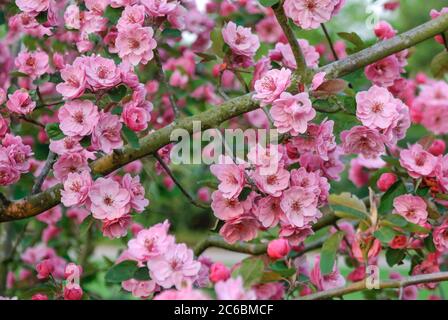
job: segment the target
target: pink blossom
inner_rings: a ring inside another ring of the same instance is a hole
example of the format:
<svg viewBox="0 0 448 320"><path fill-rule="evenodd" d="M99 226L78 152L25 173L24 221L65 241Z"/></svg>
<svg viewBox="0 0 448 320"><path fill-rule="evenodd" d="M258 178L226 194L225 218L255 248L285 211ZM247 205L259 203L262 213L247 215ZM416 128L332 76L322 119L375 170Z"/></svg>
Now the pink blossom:
<svg viewBox="0 0 448 320"><path fill-rule="evenodd" d="M83 295L83 291L79 284L73 283L67 284L64 288L63 292L64 300L81 300Z"/></svg>
<svg viewBox="0 0 448 320"><path fill-rule="evenodd" d="M401 66L399 61L396 55L391 55L387 57L373 63L369 65L365 68L365 75L373 84L384 87L389 87L393 85L395 81L400 78Z"/></svg>
<svg viewBox="0 0 448 320"><path fill-rule="evenodd" d="M301 93L294 95L294 96L287 92L283 92L280 96L280 98L274 101L271 108L270 113L274 121L274 124L278 129L280 133L289 133L294 136L298 135L306 132L308 123L310 121L316 116L316 112L312 107L311 102L307 93Z"/></svg>
<svg viewBox="0 0 448 320"><path fill-rule="evenodd" d="M6 104L6 105L9 110L9 111L21 114L28 114L32 112L36 106L36 103L32 100L27 91L23 89L18 89L20 90L16 90L13 94L9 94L8 96L8 100Z"/></svg>
<svg viewBox="0 0 448 320"><path fill-rule="evenodd" d="M310 277L311 282L316 286L319 291L324 291L342 287L344 286L346 282L344 278L340 273L335 264L331 273L324 275L321 274L320 267L320 258L318 255L315 259L314 266L311 272Z"/></svg>
<svg viewBox="0 0 448 320"><path fill-rule="evenodd" d="M283 65L288 68L295 69L297 68L297 64L293 53L290 45L282 43L277 43L274 49L269 51L269 56L271 60L277 61L281 61ZM318 66L320 56L314 46L310 45L306 39L297 39L303 55L305 59L306 65L310 68L317 68Z"/></svg>
<svg viewBox="0 0 448 320"><path fill-rule="evenodd" d="M335 10L339 10L337 6L340 5L340 1L336 0L286 0L284 4L284 9L287 16L293 20L296 25L303 29L315 29L319 27L321 23L324 23L330 20Z"/></svg>
<svg viewBox="0 0 448 320"><path fill-rule="evenodd" d="M261 41L271 43L277 43L282 36L283 36L283 32L281 27L274 16L267 16L257 23L255 27L258 35Z"/></svg>
<svg viewBox="0 0 448 320"><path fill-rule="evenodd" d="M15 60L15 64L18 69L18 71L28 75L31 79L35 79L48 72L49 70L49 58L46 52L40 51L31 52L25 51L21 51L18 55Z"/></svg>
<svg viewBox="0 0 448 320"><path fill-rule="evenodd" d="M134 131L139 132L144 130L148 127L148 123L151 117L149 111L145 108L136 106L133 104L127 103L129 104L125 104L122 114L122 120L128 128Z"/></svg>
<svg viewBox="0 0 448 320"><path fill-rule="evenodd" d="M121 186L125 189L129 191L130 195L130 203L132 208L138 212L143 212L144 209L149 205L149 201L145 197L145 191L143 187L140 182L140 176L132 177L129 173L123 176L121 182Z"/></svg>
<svg viewBox="0 0 448 320"><path fill-rule="evenodd" d="M156 40L153 38L154 32L151 27L141 27L137 28L128 28L119 32L115 41L116 48L117 48L119 57L123 59L124 62L127 62L135 66L140 63L145 64L153 58L153 51L157 45Z"/></svg>
<svg viewBox="0 0 448 320"><path fill-rule="evenodd" d="M64 20L66 28L71 29L79 30L81 27L80 11L79 7L75 4L72 4L66 7L64 14Z"/></svg>
<svg viewBox="0 0 448 320"><path fill-rule="evenodd" d="M143 262L158 256L164 254L171 245L174 244L174 236L168 235L169 223L167 219L162 223L156 224L148 229L144 229L139 232L138 233L135 239L130 240L128 243L129 252L131 256L138 260Z"/></svg>
<svg viewBox="0 0 448 320"><path fill-rule="evenodd" d="M437 158L428 152L424 150L420 144L414 144L408 149L402 150L400 153L400 159L399 159L401 166L407 170L409 175L413 178L417 179L423 176L428 176L432 175L437 164Z"/></svg>
<svg viewBox="0 0 448 320"><path fill-rule="evenodd" d="M151 280L145 281L141 281L133 279L128 279L130 280L123 281L122 284L122 288L127 291L132 293L133 296L139 298L147 298L156 291L157 287L155 281Z"/></svg>
<svg viewBox="0 0 448 320"><path fill-rule="evenodd" d="M19 171L21 173L27 173L30 169L30 159L33 155L32 148L28 145L24 144L22 138L19 136L14 136L11 134L6 134L2 141L3 148L0 148L0 162L13 166L15 170Z"/></svg>
<svg viewBox="0 0 448 320"><path fill-rule="evenodd" d="M218 300L255 300L256 296L255 291L251 290L246 291L243 286L243 280L241 276L235 278L230 278L227 280L216 283L215 288L216 294Z"/></svg>
<svg viewBox="0 0 448 320"><path fill-rule="evenodd" d="M388 90L377 86L373 86L367 91L359 92L356 96L357 108L356 115L363 125L373 129L385 129L389 127L398 116L396 104L392 95Z"/></svg>
<svg viewBox="0 0 448 320"><path fill-rule="evenodd" d="M263 227L268 228L275 227L279 221L280 217L284 214L280 206L280 199L272 196L268 196L260 199L257 203L256 208L253 213L257 218Z"/></svg>
<svg viewBox="0 0 448 320"><path fill-rule="evenodd" d="M205 202L209 202L211 199L211 195L210 190L206 187L201 187L197 192L197 196L199 200Z"/></svg>
<svg viewBox="0 0 448 320"><path fill-rule="evenodd" d="M89 198L91 202L90 209L94 218L99 219L108 219L110 220L119 218L128 213L130 208L130 195L129 191L121 187L119 183L109 178L99 178L94 183L89 192Z"/></svg>
<svg viewBox="0 0 448 320"><path fill-rule="evenodd" d="M234 218L227 220L220 230L219 233L224 239L227 243L233 244L238 241L249 241L253 239L257 236L257 232L259 225L257 219L253 216L248 214L244 214Z"/></svg>
<svg viewBox="0 0 448 320"><path fill-rule="evenodd" d="M375 26L374 30L375 34L378 38L382 40L389 39L395 36L396 34L396 30L392 29L394 28L387 22L385 21L381 21Z"/></svg>
<svg viewBox="0 0 448 320"><path fill-rule="evenodd" d="M342 146L346 154L362 154L366 158L376 158L380 155L385 152L384 138L377 130L362 126L355 126L349 130L343 131L341 134Z"/></svg>
<svg viewBox="0 0 448 320"><path fill-rule="evenodd" d="M91 215L90 214L87 210L83 208L72 207L68 209L66 213L67 217L74 220L77 224L81 224L87 216Z"/></svg>
<svg viewBox="0 0 448 320"><path fill-rule="evenodd" d="M225 197L221 191L216 191L212 193L212 200L211 207L215 216L222 220L227 220L238 217L244 213L244 209L241 203L238 199L230 199Z"/></svg>
<svg viewBox="0 0 448 320"><path fill-rule="evenodd" d="M63 155L66 153L86 153L86 155L90 155L81 145L79 141L80 139L76 137L65 137L65 138L58 140L52 140L51 139L49 148L50 150L58 155Z"/></svg>
<svg viewBox="0 0 448 320"><path fill-rule="evenodd" d="M330 186L327 179L321 176L319 172L309 172L304 168L300 168L291 170L291 185L313 193L316 195L318 201L318 205L322 205L327 203L327 199L329 195Z"/></svg>
<svg viewBox="0 0 448 320"><path fill-rule="evenodd" d="M320 212L317 208L317 198L315 194L309 191L303 189L299 187L292 187L284 192L281 201L280 205L290 223L300 228L312 223L316 222L318 218L320 218L322 214Z"/></svg>
<svg viewBox="0 0 448 320"><path fill-rule="evenodd" d="M190 287L188 287L178 290L172 289L163 291L154 297L154 300L209 300L210 298L199 290L195 290Z"/></svg>
<svg viewBox="0 0 448 320"><path fill-rule="evenodd" d="M102 229L103 235L109 238L109 239L120 238L126 236L128 227L131 223L132 219L131 216L126 214L118 218L111 219L107 219L107 218L103 220Z"/></svg>
<svg viewBox="0 0 448 320"><path fill-rule="evenodd" d="M278 282L270 282L268 283L258 284L253 287L255 291L257 300L281 300L284 298L285 292L285 287L282 283Z"/></svg>
<svg viewBox="0 0 448 320"><path fill-rule="evenodd" d="M348 174L349 174L349 179L356 187L360 188L368 184L369 183L370 175L369 173L362 164L362 162L358 156L357 158L353 158L350 162L350 166Z"/></svg>
<svg viewBox="0 0 448 320"><path fill-rule="evenodd" d="M91 143L92 147L96 150L100 150L106 153L106 154L110 154L114 149L119 149L123 146L123 142L121 136L121 131L122 125L119 120L119 116L109 113L100 112L98 123L93 128Z"/></svg>
<svg viewBox="0 0 448 320"><path fill-rule="evenodd" d="M179 289L181 288L184 282L193 282L197 276L201 266L200 262L194 260L193 255L193 251L184 244L173 244L161 255L148 260L147 264L151 277L158 284L164 288L169 288L173 286Z"/></svg>
<svg viewBox="0 0 448 320"><path fill-rule="evenodd" d="M49 5L49 0L16 0L15 2L17 6L21 11L35 15L36 15L40 12L45 11L48 9Z"/></svg>
<svg viewBox="0 0 448 320"><path fill-rule="evenodd" d="M252 176L256 184L260 191L267 194L272 196L277 197L281 196L283 190L287 189L289 185L289 180L290 176L290 172L280 166L275 173L269 174L264 174L262 169L259 168L252 173Z"/></svg>
<svg viewBox="0 0 448 320"><path fill-rule="evenodd" d="M318 89L324 82L325 81L326 73L324 72L318 72L313 76L311 89L313 90L313 91Z"/></svg>
<svg viewBox="0 0 448 320"><path fill-rule="evenodd" d="M210 269L210 273L209 277L211 282L215 283L221 281L225 281L230 278L231 274L229 269L223 264L218 262L211 265Z"/></svg>
<svg viewBox="0 0 448 320"><path fill-rule="evenodd" d="M222 164L215 164L210 166L210 171L220 182L218 189L221 193L224 198L230 199L234 199L238 197L242 190L245 184L244 168L242 165L230 164L220 163ZM225 159L221 161L225 162Z"/></svg>
<svg viewBox="0 0 448 320"><path fill-rule="evenodd" d="M277 259L281 259L288 255L289 252L291 248L290 247L288 240L280 238L281 239L276 239L269 242L267 249L267 253L270 258L275 260Z"/></svg>
<svg viewBox="0 0 448 320"><path fill-rule="evenodd" d="M80 173L83 171L90 171L90 167L89 167L86 155L82 153L66 153L59 157L53 166L54 174L55 178L61 181L67 178L69 173Z"/></svg>
<svg viewBox="0 0 448 320"><path fill-rule="evenodd" d="M69 173L64 183L64 188L61 192L61 202L67 207L78 205L83 205L87 201L89 192L93 182L89 172L85 171L80 172L82 173Z"/></svg>
<svg viewBox="0 0 448 320"><path fill-rule="evenodd" d="M58 113L58 118L60 122L60 128L65 135L70 136L85 136L91 134L94 127L98 122L99 118L98 107L89 100L73 100L65 103L63 107L62 106Z"/></svg>
<svg viewBox="0 0 448 320"><path fill-rule="evenodd" d="M377 186L380 191L385 192L397 181L397 176L393 173L383 173L379 178L377 182Z"/></svg>
<svg viewBox="0 0 448 320"><path fill-rule="evenodd" d="M48 247L44 244L38 244L38 245L34 247L30 247L26 248L24 252L21 254L21 258L24 263L31 265L35 265L45 259L52 258L56 256L54 249Z"/></svg>
<svg viewBox="0 0 448 320"><path fill-rule="evenodd" d="M178 4L174 1L175 2L168 2L168 0L141 0L140 2L143 4L146 9L146 11L149 16L156 17L162 17L170 13L175 10Z"/></svg>
<svg viewBox="0 0 448 320"><path fill-rule="evenodd" d="M444 154L446 149L446 145L444 141L440 139L435 139L432 143L430 147L428 148L428 152L435 156L439 156Z"/></svg>
<svg viewBox="0 0 448 320"><path fill-rule="evenodd" d="M426 202L420 197L407 194L406 195L402 195L395 198L393 202L394 209L394 213L400 215L410 222L416 224L422 225L426 222L428 215Z"/></svg>
<svg viewBox="0 0 448 320"><path fill-rule="evenodd" d="M42 240L44 243L48 243L51 240L56 237L61 233L61 229L60 229L54 225L48 225L42 232Z"/></svg>
<svg viewBox="0 0 448 320"><path fill-rule="evenodd" d="M440 268L436 261L431 260L433 259L428 258L421 263L415 266L413 270L412 271L412 275L429 274L436 273L440 272ZM417 287L421 289L426 289L433 290L438 286L438 282L429 282L431 283L426 283L418 284Z"/></svg>
<svg viewBox="0 0 448 320"><path fill-rule="evenodd" d="M40 214L36 217L37 220L45 223L49 225L55 225L62 217L62 211L60 206L56 206Z"/></svg>
<svg viewBox="0 0 448 320"><path fill-rule="evenodd" d="M307 238L314 233L311 227L312 226L308 226L300 227L300 228L290 224L289 223L281 223L281 228L279 234L279 236L288 240L291 245L296 247L302 244L305 240Z"/></svg>
<svg viewBox="0 0 448 320"><path fill-rule="evenodd" d="M41 293L38 293L34 294L31 298L31 300L48 300L48 296L45 294Z"/></svg>
<svg viewBox="0 0 448 320"><path fill-rule="evenodd" d="M39 279L46 279L51 275L54 270L54 266L50 259L45 259L36 265L37 277Z"/></svg>
<svg viewBox="0 0 448 320"><path fill-rule="evenodd" d="M256 81L254 86L256 93L253 98L260 101L262 106L269 104L280 97L281 93L285 91L289 86L291 82L291 70L283 68L281 70L275 69L267 71L264 76L260 79Z"/></svg>
<svg viewBox="0 0 448 320"><path fill-rule="evenodd" d="M442 224L439 226L434 228L433 236L433 240L436 248L439 252L445 252L448 248L448 220L444 220Z"/></svg>
<svg viewBox="0 0 448 320"><path fill-rule="evenodd" d="M118 85L121 81L121 73L120 68L118 68L113 60L94 55L89 57L85 59L85 67L86 79L89 86L94 90L106 89L114 87Z"/></svg>
<svg viewBox="0 0 448 320"><path fill-rule="evenodd" d="M233 22L228 22L222 30L222 35L224 40L230 47L234 54L241 55L249 57L253 57L258 49L260 45L257 35L252 34L251 29L240 26L238 26Z"/></svg>
<svg viewBox="0 0 448 320"><path fill-rule="evenodd" d="M142 27L144 23L145 15L145 7L141 5L135 5L131 6L126 6L122 13L120 18L117 23L117 29L119 30L123 30L129 27L135 26L138 27Z"/></svg>
<svg viewBox="0 0 448 320"><path fill-rule="evenodd" d="M79 97L85 92L87 82L85 68L83 63L81 61L78 57L72 65L66 65L61 71L61 78L65 81L56 85L56 90L66 99L74 99Z"/></svg>

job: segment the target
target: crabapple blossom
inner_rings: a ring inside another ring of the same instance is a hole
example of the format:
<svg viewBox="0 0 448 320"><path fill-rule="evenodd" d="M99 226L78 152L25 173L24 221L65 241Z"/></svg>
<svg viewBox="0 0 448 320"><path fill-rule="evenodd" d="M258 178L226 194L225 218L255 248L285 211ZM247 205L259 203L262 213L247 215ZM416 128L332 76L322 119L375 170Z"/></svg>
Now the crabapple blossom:
<svg viewBox="0 0 448 320"><path fill-rule="evenodd" d="M421 225L425 223L427 219L428 215L427 209L427 205L423 199L419 196L407 195L402 195L395 198L393 202L394 209L394 213L402 216L410 222Z"/></svg>
<svg viewBox="0 0 448 320"><path fill-rule="evenodd" d="M238 241L249 241L255 238L257 234L259 223L253 215L249 214L243 214L236 217L227 220L222 227L219 232L222 237L230 244L233 244Z"/></svg>
<svg viewBox="0 0 448 320"><path fill-rule="evenodd" d="M171 244L163 254L148 260L147 265L150 272L151 278L155 280L157 284L165 288L169 288L173 286L179 289L181 288L183 283L194 281L198 274L201 265L200 262L194 260L193 255L193 251L184 244Z"/></svg>
<svg viewBox="0 0 448 320"><path fill-rule="evenodd" d="M122 125L120 121L118 116L108 113L101 112L99 115L99 119L97 124L93 127L91 143L93 148L97 150L101 150L107 154L109 154L115 149L119 149L123 146L123 142L121 136L121 131Z"/></svg>
<svg viewBox="0 0 448 320"><path fill-rule="evenodd" d="M280 204L280 206L288 219L289 222L295 226L301 228L311 223L313 223L323 215L320 212L317 208L317 198L315 194L311 191L305 190L299 187L294 186L283 192L282 198Z"/></svg>
<svg viewBox="0 0 448 320"><path fill-rule="evenodd" d="M377 182L377 186L380 191L385 192L397 181L397 177L395 174L391 173L383 173L379 178Z"/></svg>
<svg viewBox="0 0 448 320"><path fill-rule="evenodd" d="M434 243L437 250L441 252L445 252L448 248L448 220L444 220L442 224L434 229L433 238Z"/></svg>
<svg viewBox="0 0 448 320"><path fill-rule="evenodd" d="M12 112L20 114L28 114L32 112L35 108L36 107L36 103L32 100L29 94L26 90L21 89L17 90L12 94L8 95L8 100L6 104L7 108Z"/></svg>
<svg viewBox="0 0 448 320"><path fill-rule="evenodd" d="M218 189L221 193L224 198L230 199L234 199L238 197L242 190L245 184L244 168L242 165L232 164L227 164L226 160L229 160L229 158L222 159L223 164L215 164L210 166L210 170L213 175L215 175L220 182Z"/></svg>
<svg viewBox="0 0 448 320"><path fill-rule="evenodd" d="M142 212L149 204L149 200L145 199L145 191L143 187L140 182L140 177L138 176L133 177L129 174L125 174L121 181L121 186L130 192L130 204L132 208L138 212Z"/></svg>
<svg viewBox="0 0 448 320"><path fill-rule="evenodd" d="M437 158L425 150L423 148L420 144L413 144L409 149L405 149L400 152L400 159L399 159L401 166L407 170L409 175L413 178L417 179L423 176L429 176L433 174L437 164Z"/></svg>
<svg viewBox="0 0 448 320"><path fill-rule="evenodd" d="M220 191L216 191L212 193L211 199L212 199L211 207L215 216L223 220L227 220L238 217L244 213L244 209L242 203L237 199L228 198L224 197L224 194Z"/></svg>
<svg viewBox="0 0 448 320"><path fill-rule="evenodd" d="M308 122L312 120L316 116L316 112L312 107L311 102L307 93L300 93L294 96L289 93L285 92L272 103L272 107L270 113L274 121L274 124L278 129L280 133L289 133L294 136L305 133L307 129Z"/></svg>
<svg viewBox="0 0 448 320"><path fill-rule="evenodd" d="M281 93L287 89L291 82L291 70L283 68L281 70L275 69L267 71L260 79L255 82L254 88L256 93L253 98L260 101L261 105L265 105L270 104L280 97Z"/></svg>
<svg viewBox="0 0 448 320"><path fill-rule="evenodd" d="M215 263L211 265L210 270L209 279L214 283L221 281L225 281L230 278L231 274L230 271L224 264L220 263Z"/></svg>
<svg viewBox="0 0 448 320"><path fill-rule="evenodd" d="M296 60L293 53L290 45L282 43L277 43L274 49L269 51L269 59L276 61L281 61L283 65L288 68L295 69L297 68ZM312 45L305 39L297 39L299 45L304 56L306 64L309 68L317 68L318 66L320 55Z"/></svg>
<svg viewBox="0 0 448 320"><path fill-rule="evenodd" d="M290 246L288 240L284 239L277 239L270 241L267 248L267 253L271 259L281 259L285 257L289 252L290 250Z"/></svg>
<svg viewBox="0 0 448 320"><path fill-rule="evenodd" d="M343 131L341 134L342 146L345 153L350 154L350 153L359 154L363 155L366 158L376 158L385 152L384 138L377 130L373 129L363 126L356 126L347 131Z"/></svg>
<svg viewBox="0 0 448 320"><path fill-rule="evenodd" d="M49 71L49 58L46 52L40 51L31 52L25 51L21 51L18 55L15 60L15 64L18 69L18 71L28 75L31 79L35 79L41 76Z"/></svg>
<svg viewBox="0 0 448 320"><path fill-rule="evenodd" d="M320 24L329 21L334 13L339 10L344 1L338 0L286 0L283 6L286 14L290 18L294 21L294 23L303 29L314 29L320 26Z"/></svg>
<svg viewBox="0 0 448 320"><path fill-rule="evenodd" d="M229 22L222 30L222 34L224 41L227 43L234 54L239 55L250 57L254 56L260 45L258 37L251 32L250 28L246 28L241 26L237 26L234 22Z"/></svg>
<svg viewBox="0 0 448 320"><path fill-rule="evenodd" d="M106 89L114 87L121 82L121 73L120 68L117 67L112 59L103 58L103 57L95 55L84 59L85 72L87 84L94 90Z"/></svg>
<svg viewBox="0 0 448 320"><path fill-rule="evenodd" d="M98 111L98 107L89 100L73 100L65 103L63 107L59 110L58 114L58 118L60 122L60 128L65 135L73 137L80 137L88 135L92 133L93 128L97 125L100 116Z"/></svg>
<svg viewBox="0 0 448 320"><path fill-rule="evenodd" d="M311 270L310 277L311 282L316 286L319 291L328 290L338 288L344 286L346 282L344 278L340 273L336 265L335 264L331 273L324 275L323 276L320 270L320 255L315 258L313 270Z"/></svg>
<svg viewBox="0 0 448 320"><path fill-rule="evenodd" d="M283 190L287 189L289 185L289 180L290 176L290 172L280 166L275 173L269 174L263 174L262 169L257 169L252 173L252 177L260 191L264 193L272 196L277 197L281 196Z"/></svg>
<svg viewBox="0 0 448 320"><path fill-rule="evenodd" d="M85 204L88 199L88 195L93 182L89 172L85 171L80 172L82 173L69 173L64 183L64 188L61 192L61 201L64 205L68 207L77 205L81 205Z"/></svg>
<svg viewBox="0 0 448 320"><path fill-rule="evenodd" d="M118 32L115 42L118 54L122 60L135 66L140 63L145 64L149 62L153 57L153 51L157 45L156 40L153 38L154 32L151 27L142 27L136 28L132 27Z"/></svg>
<svg viewBox="0 0 448 320"><path fill-rule="evenodd" d="M106 219L110 220L120 218L129 212L130 206L130 192L122 187L121 187L119 183L109 178L98 178L93 184L89 192L90 209L94 218L99 219Z"/></svg>
<svg viewBox="0 0 448 320"><path fill-rule="evenodd" d="M243 278L239 277L235 279L234 278L230 278L225 281L221 281L215 284L215 289L218 300L255 300L256 296L255 291L251 290L246 291L243 286Z"/></svg>

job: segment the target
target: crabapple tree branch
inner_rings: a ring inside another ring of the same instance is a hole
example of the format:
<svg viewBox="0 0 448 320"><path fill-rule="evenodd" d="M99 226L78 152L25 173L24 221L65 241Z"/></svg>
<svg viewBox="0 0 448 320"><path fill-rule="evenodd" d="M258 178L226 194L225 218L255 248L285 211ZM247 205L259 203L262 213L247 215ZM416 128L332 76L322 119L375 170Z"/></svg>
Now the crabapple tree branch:
<svg viewBox="0 0 448 320"><path fill-rule="evenodd" d="M441 272L437 273L427 274L413 276L405 278L399 280L381 281L379 285L379 289L401 288L412 285L435 282L439 282L448 281L448 272ZM340 297L347 294L362 291L367 289L366 281L359 281L344 287L329 290L320 292L314 294L308 295L299 299L300 300L315 300L330 299L336 297Z"/></svg>
<svg viewBox="0 0 448 320"><path fill-rule="evenodd" d="M141 139L139 150L128 146L119 151L102 157L91 163L92 173L100 175L106 175L133 161L152 154L162 147L170 143L170 136L173 130L182 128L191 133L193 129L193 121L200 121L203 129L215 128L223 122L256 109L260 106L252 100L252 92L226 101L218 107L214 108L191 117L181 119ZM444 15L388 40L383 41L348 57L318 69L327 73L328 78L341 77L387 56L401 51L448 30L448 15ZM60 192L62 185L58 184L42 192L0 207L0 222L22 219L37 215L55 206L60 203Z"/></svg>

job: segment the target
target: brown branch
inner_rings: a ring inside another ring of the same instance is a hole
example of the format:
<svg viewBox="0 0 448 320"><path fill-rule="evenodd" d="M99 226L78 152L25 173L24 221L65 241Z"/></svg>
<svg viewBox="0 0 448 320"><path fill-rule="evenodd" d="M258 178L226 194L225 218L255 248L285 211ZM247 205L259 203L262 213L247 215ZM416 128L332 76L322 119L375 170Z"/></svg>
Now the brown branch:
<svg viewBox="0 0 448 320"><path fill-rule="evenodd" d="M401 280L393 280L380 282L379 287L381 289L398 288L402 288L407 286L426 283L448 281L448 272L439 272L441 273L436 273L412 276L410 277L404 278ZM344 295L365 290L367 289L366 281L360 281L341 288L338 288L320 292L302 297L298 300L315 300L330 299L336 297L340 297Z"/></svg>
<svg viewBox="0 0 448 320"><path fill-rule="evenodd" d="M44 182L49 173L56 158L56 154L51 151L49 151L46 162L39 176L37 177L36 182L32 189L32 195L39 193Z"/></svg>
<svg viewBox="0 0 448 320"><path fill-rule="evenodd" d="M330 47L332 53L335 61L338 61L339 59L339 58L335 50L333 42L326 27L324 23L321 24L322 29Z"/></svg>

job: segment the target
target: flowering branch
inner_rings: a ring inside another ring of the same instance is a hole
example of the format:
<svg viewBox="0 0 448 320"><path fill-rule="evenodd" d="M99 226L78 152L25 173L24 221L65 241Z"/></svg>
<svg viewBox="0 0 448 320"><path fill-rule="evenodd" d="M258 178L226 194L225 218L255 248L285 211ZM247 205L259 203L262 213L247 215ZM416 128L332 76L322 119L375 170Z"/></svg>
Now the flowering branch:
<svg viewBox="0 0 448 320"><path fill-rule="evenodd" d="M426 283L448 281L448 272L439 272L441 273L436 273L419 275L408 277L401 280L393 280L381 282L379 285L379 289L402 288L407 286L421 284ZM303 297L298 300L315 300L330 299L334 297L339 297L351 293L362 291L367 289L366 281L359 281L344 287L320 292Z"/></svg>
<svg viewBox="0 0 448 320"><path fill-rule="evenodd" d="M40 174L36 180L36 182L32 189L32 193L33 195L39 193L41 190L42 185L50 171L54 162L56 158L56 154L51 151L49 151L47 159L45 164Z"/></svg>
<svg viewBox="0 0 448 320"><path fill-rule="evenodd" d="M334 47L333 42L324 23L322 23L321 26L327 40L331 50L332 54L334 58L334 60L338 61L339 59Z"/></svg>
<svg viewBox="0 0 448 320"><path fill-rule="evenodd" d="M289 25L288 19L285 14L282 3L280 2L273 7L275 15L291 47L297 66L296 73L302 78L305 74L307 68L305 59L296 37L293 31Z"/></svg>
<svg viewBox="0 0 448 320"><path fill-rule="evenodd" d="M250 93L226 101L217 108L214 108L194 116L182 119L163 128L141 139L139 149L134 149L128 146L117 152L102 157L91 163L91 167L94 174L105 175L110 173L133 161L153 153L162 147L170 143L170 135L173 130L181 128L191 133L193 129L193 121L200 121L203 129L215 128L225 121L256 109L260 106L252 100L252 94ZM369 48L363 50L344 59L318 69L327 73L327 77L339 77L350 73L385 57L403 50L434 36L448 29L448 15L443 15L437 18L395 37L381 42ZM45 191L12 203L0 210L0 222L22 219L37 215L59 204L62 184L58 184Z"/></svg>

